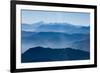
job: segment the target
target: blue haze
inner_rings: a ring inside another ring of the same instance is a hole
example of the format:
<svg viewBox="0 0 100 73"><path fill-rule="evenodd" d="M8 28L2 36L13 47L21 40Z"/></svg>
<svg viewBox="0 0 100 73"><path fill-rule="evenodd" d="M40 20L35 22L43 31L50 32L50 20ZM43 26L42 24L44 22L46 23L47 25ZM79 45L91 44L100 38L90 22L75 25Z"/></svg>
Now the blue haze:
<svg viewBox="0 0 100 73"><path fill-rule="evenodd" d="M66 12L61 12L43 11L38 11L26 10L22 10L22 14L21 31L21 35L22 51L22 62L36 62L47 61L64 60L79 60L88 59L90 58L89 54L90 50L90 14L88 13L84 13ZM44 59L41 59L41 57L44 57ZM38 52L39 50L40 54ZM63 55L63 59L62 57ZM72 53L74 54L71 54ZM59 54L61 55L58 55ZM53 56L54 55L56 56ZM77 57L74 57L75 56Z"/></svg>

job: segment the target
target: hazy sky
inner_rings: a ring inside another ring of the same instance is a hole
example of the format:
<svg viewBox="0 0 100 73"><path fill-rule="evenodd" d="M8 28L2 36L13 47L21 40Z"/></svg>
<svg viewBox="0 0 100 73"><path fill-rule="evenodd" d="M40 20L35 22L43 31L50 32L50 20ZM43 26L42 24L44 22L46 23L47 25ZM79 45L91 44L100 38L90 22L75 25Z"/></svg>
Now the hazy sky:
<svg viewBox="0 0 100 73"><path fill-rule="evenodd" d="M36 11L32 10L34 11L30 10L22 10L21 15L22 13L22 23L31 24L43 21L45 23L70 23L74 25L76 25L89 26L90 24L90 14L88 13L80 13L76 12L78 13L74 12L61 12L47 11Z"/></svg>

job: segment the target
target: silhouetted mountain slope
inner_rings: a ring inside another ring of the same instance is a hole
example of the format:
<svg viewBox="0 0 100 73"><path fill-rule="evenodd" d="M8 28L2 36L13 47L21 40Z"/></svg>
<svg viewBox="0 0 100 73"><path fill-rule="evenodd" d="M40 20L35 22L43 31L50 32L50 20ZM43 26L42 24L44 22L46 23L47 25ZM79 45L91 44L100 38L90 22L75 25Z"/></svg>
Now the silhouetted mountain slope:
<svg viewBox="0 0 100 73"><path fill-rule="evenodd" d="M89 52L81 51L82 50L77 50L70 48L64 48L60 49L62 48L57 49L49 48L37 47L33 47L35 48L31 48L22 54L21 62L40 62L55 61L62 61L67 60L65 61L70 60L83 60L91 58L90 57Z"/></svg>

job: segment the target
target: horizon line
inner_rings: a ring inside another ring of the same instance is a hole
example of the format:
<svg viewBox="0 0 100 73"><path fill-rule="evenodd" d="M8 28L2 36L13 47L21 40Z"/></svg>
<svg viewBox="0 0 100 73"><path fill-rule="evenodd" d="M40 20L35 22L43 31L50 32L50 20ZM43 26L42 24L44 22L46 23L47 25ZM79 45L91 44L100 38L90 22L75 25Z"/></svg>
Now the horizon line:
<svg viewBox="0 0 100 73"><path fill-rule="evenodd" d="M47 25L45 24L50 25L51 23L51 25L55 23L58 24L59 24L63 25L61 24L66 25L70 25L77 26L90 27L90 23L89 25L78 25L66 22L49 22L39 21L39 22L27 23L21 23L21 25L27 24L28 25L33 25L39 23L45 23L40 25Z"/></svg>

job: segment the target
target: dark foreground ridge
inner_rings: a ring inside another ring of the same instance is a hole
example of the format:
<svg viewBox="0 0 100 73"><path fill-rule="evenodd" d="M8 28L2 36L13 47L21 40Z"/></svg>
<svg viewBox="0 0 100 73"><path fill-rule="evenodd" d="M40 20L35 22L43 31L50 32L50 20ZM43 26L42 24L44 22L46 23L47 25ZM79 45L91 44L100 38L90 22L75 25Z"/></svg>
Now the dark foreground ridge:
<svg viewBox="0 0 100 73"><path fill-rule="evenodd" d="M70 48L56 49L49 48L37 47L33 47L35 48L31 48L25 52L21 55L21 61L22 63L33 62L41 62L56 61L61 61L76 60L83 60L90 59L90 53L88 52L75 49Z"/></svg>

